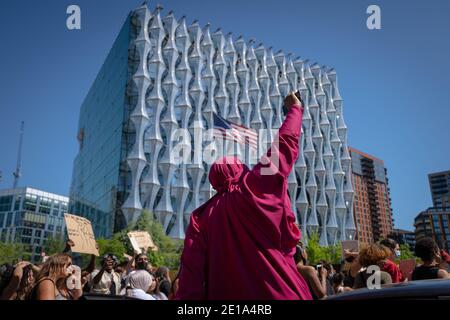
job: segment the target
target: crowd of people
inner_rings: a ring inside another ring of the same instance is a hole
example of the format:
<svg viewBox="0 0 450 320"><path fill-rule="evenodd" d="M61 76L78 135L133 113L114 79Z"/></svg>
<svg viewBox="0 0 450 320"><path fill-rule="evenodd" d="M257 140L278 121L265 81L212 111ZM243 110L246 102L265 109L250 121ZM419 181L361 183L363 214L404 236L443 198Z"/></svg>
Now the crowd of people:
<svg viewBox="0 0 450 320"><path fill-rule="evenodd" d="M96 257L92 256L87 267L83 269L72 264L72 256L68 254L74 243L69 240L64 252L49 257L40 264L36 265L24 261L16 264L2 266L0 297L5 300L76 300L88 293L101 295L122 296L145 300L165 300L169 299L192 300L300 300L320 299L329 296L363 288L373 289L373 274L378 280L375 287L410 280L449 278L448 269L450 258L447 253L441 250L431 238L423 238L416 242L415 253L422 261L410 275L403 275L395 261L401 256L399 245L391 238L363 246L359 252L345 251L343 263L334 265L324 261L310 266L306 247L299 242L302 237L292 210L287 181L300 151L299 144L301 133L303 106L299 92L291 92L284 100L286 117L271 147L256 165L251 170L236 157L225 157L212 165L208 177L210 183L217 192L211 199L192 212L187 230L177 278L171 281L167 267L153 268L145 253L137 254L121 264L113 254L107 254L102 257L100 267L96 269Z"/></svg>
<svg viewBox="0 0 450 320"><path fill-rule="evenodd" d="M74 242L68 240L64 251L49 257L44 256L40 263L32 263L25 261L21 261L15 264L3 264L0 269L0 300L77 300L87 293L91 294L129 297L144 300L166 300L174 298L177 287L177 280L171 281L169 268L162 266L157 268L152 266L146 253L135 254L122 263L114 254L106 254L101 258L100 267L96 269L96 256L92 254L87 267L83 269L73 264L72 254L68 254Z"/></svg>
<svg viewBox="0 0 450 320"><path fill-rule="evenodd" d="M311 292L313 299L320 299L325 297L363 288L373 288L374 282L368 278L378 276L380 289L383 285L408 281L408 275L403 275L395 260L399 259L401 254L399 246L395 240L387 238L375 243L364 245L359 252L345 250L344 258L341 264L334 265L322 260L317 266L309 266L307 252L301 243L297 247L294 257L298 271L306 281ZM416 242L415 255L421 259L421 263L417 263L410 277L410 281L434 279L450 279L449 271L450 255L444 250L440 250L433 238L425 237Z"/></svg>
<svg viewBox="0 0 450 320"><path fill-rule="evenodd" d="M69 239L65 251L45 258L43 262L34 264L26 261L21 261L14 265L5 264L0 267L0 300L77 300L87 293L92 294L129 297L144 300L175 300L178 284L178 279L171 280L169 268L162 266L157 268L152 266L146 253L137 254L122 263L112 254L107 254L102 257L100 267L96 269L96 257L92 255L88 266L82 269L72 264L72 257L68 252L73 244ZM332 264L322 260L314 266L309 264L307 250L301 242L297 245L294 259L298 272L306 282L314 300L363 288L367 288L370 283L367 279L374 273L367 271L370 266L377 266L381 285L408 281L408 275L403 275L395 261L400 256L399 245L393 239L385 239L379 242L363 246L359 252L346 251L341 264ZM444 250L440 250L432 238L424 238L416 242L415 253L421 260L412 273L411 281L444 278L450 279L449 271L450 257Z"/></svg>

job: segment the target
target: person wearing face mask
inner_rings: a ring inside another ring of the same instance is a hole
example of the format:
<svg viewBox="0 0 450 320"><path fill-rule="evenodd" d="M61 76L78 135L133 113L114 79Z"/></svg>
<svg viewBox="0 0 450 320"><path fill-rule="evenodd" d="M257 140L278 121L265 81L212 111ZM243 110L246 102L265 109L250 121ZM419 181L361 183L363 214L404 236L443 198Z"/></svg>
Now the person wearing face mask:
<svg viewBox="0 0 450 320"><path fill-rule="evenodd" d="M146 253L140 253L142 254L138 254L135 259L135 269L138 270L147 270L149 265L148 257Z"/></svg>
<svg viewBox="0 0 450 320"><path fill-rule="evenodd" d="M102 260L102 269L93 271L91 275L90 275L92 280L91 289L91 293L98 293L108 295L119 295L121 287L121 278L119 274L114 270L118 262L116 257L112 254L106 254Z"/></svg>
<svg viewBox="0 0 450 320"><path fill-rule="evenodd" d="M384 271L390 274L393 283L403 282L407 280L403 275L397 264L395 264L394 260L399 259L401 254L400 250L399 245L395 240L388 238L380 241L380 245L386 248L390 254L388 258L384 262L381 266L381 271Z"/></svg>

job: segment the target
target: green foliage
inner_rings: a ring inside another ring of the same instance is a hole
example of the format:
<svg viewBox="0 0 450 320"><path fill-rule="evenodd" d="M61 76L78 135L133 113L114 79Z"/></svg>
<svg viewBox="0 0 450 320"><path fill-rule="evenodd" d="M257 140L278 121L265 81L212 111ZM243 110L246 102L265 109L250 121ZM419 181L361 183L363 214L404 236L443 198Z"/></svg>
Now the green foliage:
<svg viewBox="0 0 450 320"><path fill-rule="evenodd" d="M108 253L111 253L116 256L119 260L124 258L124 253L126 253L126 249L125 245L117 235L114 235L112 239L98 239L97 242L99 247L99 251L100 257Z"/></svg>
<svg viewBox="0 0 450 320"><path fill-rule="evenodd" d="M333 264L337 264L341 262L341 243L331 246L324 247L319 244L319 237L318 233L314 233L309 236L308 240L308 244L306 249L308 256L309 263L312 265L319 264L320 260L324 260L328 262Z"/></svg>
<svg viewBox="0 0 450 320"><path fill-rule="evenodd" d="M414 254L410 249L409 245L405 244L399 244L401 253L399 260L416 259L417 261L417 259Z"/></svg>
<svg viewBox="0 0 450 320"><path fill-rule="evenodd" d="M45 240L44 249L43 251L45 252L47 256L51 256L51 255L63 252L63 251L65 247L65 242L63 238L55 237L50 237Z"/></svg>
<svg viewBox="0 0 450 320"><path fill-rule="evenodd" d="M24 252L25 250L24 245L19 243L6 243L0 242L0 264L9 263L13 263L16 261L25 260L27 257L29 261L29 255L25 256Z"/></svg>

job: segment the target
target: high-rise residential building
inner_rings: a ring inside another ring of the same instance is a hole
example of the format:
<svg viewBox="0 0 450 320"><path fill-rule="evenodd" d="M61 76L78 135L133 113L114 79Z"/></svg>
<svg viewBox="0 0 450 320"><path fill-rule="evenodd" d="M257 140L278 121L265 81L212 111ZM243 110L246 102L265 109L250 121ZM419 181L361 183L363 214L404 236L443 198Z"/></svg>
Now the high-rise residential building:
<svg viewBox="0 0 450 320"><path fill-rule="evenodd" d="M438 207L431 207L421 212L416 216L414 226L415 224L415 231L416 241L417 241L424 237L431 237L435 240L439 247L446 250L450 253L450 208L445 209Z"/></svg>
<svg viewBox="0 0 450 320"><path fill-rule="evenodd" d="M67 197L27 187L21 188L0 190L0 241L7 243L13 242L17 243L21 243L25 245L25 252L30 257L23 257L35 261L39 260L42 249L45 245L45 241L50 238L57 239L62 239L65 231L64 214L68 212L68 206L69 198Z"/></svg>
<svg viewBox="0 0 450 320"><path fill-rule="evenodd" d="M432 195L433 207L450 208L450 170L448 171L433 173L429 174L428 176L431 194Z"/></svg>
<svg viewBox="0 0 450 320"><path fill-rule="evenodd" d="M209 136L207 129L213 128L214 112L235 123L258 130L260 142L271 141L283 121L282 100L290 90L299 90L305 102L303 121L302 150L289 178L288 185L294 211L306 242L309 234L318 232L321 245L333 244L340 240L354 238L353 201L352 180L347 142L347 128L344 121L342 99L339 93L335 70L284 54L281 50L275 53L264 45L225 34L220 29L211 33L209 23L202 28L197 20L188 26L186 18L176 19L172 11L162 18L160 6L151 12L145 4L129 14L116 40L81 107L78 136L80 147L74 164L70 197L70 212L91 219L97 236L109 236L137 219L144 209L151 211L163 226L167 234L174 238L183 238L191 212L214 194L207 177L211 163L202 156L205 151L212 150L219 152L223 150L240 156L247 165L253 166L265 150L261 148L254 152L240 145L235 146ZM181 146L188 161L176 161Z"/></svg>
<svg viewBox="0 0 450 320"><path fill-rule="evenodd" d="M384 161L351 147L349 148L352 161L353 188L355 193L354 206L354 214L356 223L357 235L358 240L363 243L371 243L387 237L392 232L394 223L391 204L390 191L388 184L387 171L384 165Z"/></svg>
<svg viewBox="0 0 450 320"><path fill-rule="evenodd" d="M404 244L408 245L410 250L414 252L416 239L414 231L411 231L399 229L393 229L392 233L388 235L388 237L395 240L400 244Z"/></svg>

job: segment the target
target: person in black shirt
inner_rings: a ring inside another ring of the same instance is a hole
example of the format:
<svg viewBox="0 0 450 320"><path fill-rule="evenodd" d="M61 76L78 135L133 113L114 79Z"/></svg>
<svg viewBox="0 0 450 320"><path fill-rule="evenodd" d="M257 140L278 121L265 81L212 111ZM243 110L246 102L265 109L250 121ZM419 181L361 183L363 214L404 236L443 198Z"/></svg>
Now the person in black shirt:
<svg viewBox="0 0 450 320"><path fill-rule="evenodd" d="M412 274L412 280L421 280L443 278L449 278L449 275L447 271L439 268L439 264L441 259L439 248L433 239L429 237L425 237L417 241L415 248L415 253L423 262L423 264L415 268Z"/></svg>

